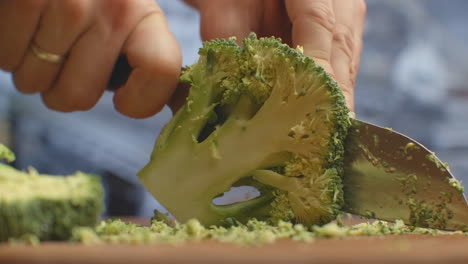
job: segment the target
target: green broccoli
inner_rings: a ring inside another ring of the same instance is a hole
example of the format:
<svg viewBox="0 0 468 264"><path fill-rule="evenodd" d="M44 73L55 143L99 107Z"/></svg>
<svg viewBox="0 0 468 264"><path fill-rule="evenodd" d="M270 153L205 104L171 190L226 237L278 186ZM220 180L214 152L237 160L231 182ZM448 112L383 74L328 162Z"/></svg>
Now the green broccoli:
<svg viewBox="0 0 468 264"><path fill-rule="evenodd" d="M275 222L282 220L299 222L308 225L328 222L335 217L343 203L341 176L343 172L343 144L350 122L343 94L331 77L310 58L303 55L300 49L294 50L275 38L258 38L252 33L239 47L234 39L206 41L199 52L200 57L197 63L188 67L182 75L181 80L192 85L186 102L165 127L157 140L149 163L138 174L144 185L168 211L180 221L185 222L194 217L205 225L222 225L234 220L244 223L253 218ZM236 186L253 186L261 193L255 199L224 205L215 205L212 200Z"/></svg>
<svg viewBox="0 0 468 264"><path fill-rule="evenodd" d="M27 172L20 171L8 165L0 163L0 241L5 241L26 236L34 236L42 240L64 240L70 238L73 228L79 226L94 226L98 220L103 207L103 191L99 179L94 176L78 172L73 175L65 177L38 174L35 170L31 169ZM2 153L13 154L3 148Z"/></svg>
<svg viewBox="0 0 468 264"><path fill-rule="evenodd" d="M8 162L12 162L15 161L16 157L14 153L8 148L4 145L0 144L0 159L3 159Z"/></svg>
<svg viewBox="0 0 468 264"><path fill-rule="evenodd" d="M178 245L186 243L209 241L214 241L226 243L233 243L240 246L257 246L274 243L284 239L309 243L319 239L340 238L349 238L363 236L413 235L468 235L460 231L443 231L435 229L408 226L401 220L397 220L393 223L382 221L363 222L355 225L340 225L334 222L320 226L314 225L310 229L300 224L294 224L290 222L278 221L277 225L273 226L266 222L253 219L244 224L239 224L226 227L214 226L204 227L199 221L192 219L183 224L169 225L165 222L153 219L150 226L142 226L129 222L125 222L119 219L111 219L102 222L94 228L86 227L80 227L73 230L72 241L88 245L109 244L129 244L134 245L163 244ZM30 244L35 241L25 241Z"/></svg>

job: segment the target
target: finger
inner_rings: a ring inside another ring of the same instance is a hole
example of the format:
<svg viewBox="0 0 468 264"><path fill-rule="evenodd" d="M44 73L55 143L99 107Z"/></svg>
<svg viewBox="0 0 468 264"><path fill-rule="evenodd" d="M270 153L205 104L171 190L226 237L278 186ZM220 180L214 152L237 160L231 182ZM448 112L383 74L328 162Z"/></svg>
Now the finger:
<svg viewBox="0 0 468 264"><path fill-rule="evenodd" d="M134 29L124 44L123 51L127 57L129 62L133 69L126 84L117 91L114 97L114 103L117 110L122 113L131 117L138 118L148 117L158 113L169 100L178 82L182 62L180 49L177 42L168 27L167 23L161 10L157 8L150 14L145 17Z"/></svg>
<svg viewBox="0 0 468 264"><path fill-rule="evenodd" d="M36 45L42 49L54 54L65 56L73 44L82 32L84 32L89 24L91 9L92 5L86 0L77 1L61 0L55 0L49 2L42 15L38 29L32 41ZM25 93L43 92L51 87L64 63L58 63L50 62L40 59L32 53L31 49L26 53L22 62L14 73L14 79L17 89Z"/></svg>
<svg viewBox="0 0 468 264"><path fill-rule="evenodd" d="M230 1L222 0L220 1L200 1L197 6L200 12L201 20L200 25L202 41L210 40L220 38L228 38L234 36L236 37L238 42L247 37L252 30L250 23L249 13L244 11L249 9L250 1Z"/></svg>
<svg viewBox="0 0 468 264"><path fill-rule="evenodd" d="M336 23L332 47L331 65L335 74L335 77L341 88L345 96L348 107L352 110L354 110L354 89L355 83L354 62L355 54L357 51L356 42L358 33L363 31L359 28L363 26L363 19L360 15L358 7L358 0L334 0L334 7L336 18Z"/></svg>
<svg viewBox="0 0 468 264"><path fill-rule="evenodd" d="M262 36L269 37L273 36L281 38L283 42L289 44L287 45L292 45L291 41L291 31L292 25L289 20L284 1L278 0L274 1L268 0L270 1L263 1L264 3L262 14L263 19L262 20L261 30L255 30L256 33Z"/></svg>
<svg viewBox="0 0 468 264"><path fill-rule="evenodd" d="M0 69L2 69L10 72L14 71L21 62L23 57L27 50L30 42L39 22L40 16L42 11L45 7L47 1L41 0L23 0L21 1L0 1L0 42L2 46L0 53Z"/></svg>
<svg viewBox="0 0 468 264"><path fill-rule="evenodd" d="M288 15L292 23L292 40L293 46L301 45L304 49L304 54L312 58L329 73L334 74L330 64L331 54L331 50L335 25L335 16L333 8L332 0L286 0L286 6Z"/></svg>
<svg viewBox="0 0 468 264"><path fill-rule="evenodd" d="M353 78L353 80L356 80L357 75L359 71L359 68L362 51L363 45L363 36L365 28L365 21L367 9L366 4L364 0L357 0L357 15L359 19L357 21L356 29L354 38L355 40L355 47L354 56L352 62L353 63L352 68L352 74L351 78Z"/></svg>
<svg viewBox="0 0 468 264"><path fill-rule="evenodd" d="M356 0L334 0L334 9L336 17L336 23L332 47L331 64L335 74L335 77L341 88L345 96L349 108L353 109L353 92L354 84L351 78L352 59L354 54L354 44L355 22L356 18L355 7Z"/></svg>
<svg viewBox="0 0 468 264"><path fill-rule="evenodd" d="M117 58L125 40L131 30L144 15L146 11L146 5L141 4L142 1L135 2L129 1L90 1L93 4L92 9L90 25L88 29L80 35L79 39L74 43L69 55L59 75L51 88L42 93L42 99L47 106L52 109L64 112L87 110L94 106L102 95L105 89Z"/></svg>
<svg viewBox="0 0 468 264"><path fill-rule="evenodd" d="M185 104L186 100L187 97L189 93L190 85L186 83L178 83L175 91L168 103L168 105L171 110L174 114Z"/></svg>

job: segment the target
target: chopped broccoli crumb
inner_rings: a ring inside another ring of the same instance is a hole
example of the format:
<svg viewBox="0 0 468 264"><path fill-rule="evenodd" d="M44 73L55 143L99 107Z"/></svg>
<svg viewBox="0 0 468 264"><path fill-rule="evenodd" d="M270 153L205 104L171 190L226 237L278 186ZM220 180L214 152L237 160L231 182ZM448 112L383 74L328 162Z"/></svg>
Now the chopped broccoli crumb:
<svg viewBox="0 0 468 264"><path fill-rule="evenodd" d="M379 136L375 134L371 136L373 137L372 138L374 146L377 147L379 144Z"/></svg>
<svg viewBox="0 0 468 264"><path fill-rule="evenodd" d="M442 162L436 157L434 153L426 155L426 159L432 162L436 165L436 167L442 171L446 171L446 164Z"/></svg>
<svg viewBox="0 0 468 264"><path fill-rule="evenodd" d="M24 234L16 238L15 237L11 237L8 239L8 243L11 245L25 245L36 246L40 244L40 239L36 235L30 234Z"/></svg>
<svg viewBox="0 0 468 264"><path fill-rule="evenodd" d="M451 186L461 194L465 193L464 192L464 188L460 180L458 180L454 178L448 178L448 181L450 185Z"/></svg>
<svg viewBox="0 0 468 264"><path fill-rule="evenodd" d="M160 243L177 245L183 243L189 242L214 241L237 244L243 246L254 246L273 243L285 239L302 242L312 242L318 239L355 237L356 236L378 236L411 234L430 235L440 235L465 234L459 231L443 231L426 228L417 228L405 225L403 221L398 220L393 223L382 221L366 222L353 225L340 225L334 222L319 226L315 225L309 228L301 224L294 224L290 222L279 221L277 225L272 225L266 222L253 219L244 224L239 223L229 227L214 226L204 227L199 221L192 219L183 224L172 226L161 221L153 220L150 226L141 226L116 219L104 221L93 230L89 228L76 228L73 233L73 241L88 244L156 244Z"/></svg>
<svg viewBox="0 0 468 264"><path fill-rule="evenodd" d="M419 145L418 147L414 142L410 142L406 144L404 148L404 152L406 153L409 151L407 150L415 149L419 149Z"/></svg>

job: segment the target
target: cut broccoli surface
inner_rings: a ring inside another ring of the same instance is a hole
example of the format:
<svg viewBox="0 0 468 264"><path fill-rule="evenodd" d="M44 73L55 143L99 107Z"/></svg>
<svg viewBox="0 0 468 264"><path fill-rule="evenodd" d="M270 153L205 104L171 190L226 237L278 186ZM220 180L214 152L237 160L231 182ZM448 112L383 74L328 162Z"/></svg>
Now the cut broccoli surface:
<svg viewBox="0 0 468 264"><path fill-rule="evenodd" d="M69 239L73 228L79 226L92 226L96 225L103 207L103 191L98 177L78 172L72 175L64 177L38 174L35 170L31 169L27 172L19 171L5 164L0 164L0 241L5 241L26 236L34 236L42 240L64 240Z"/></svg>
<svg viewBox="0 0 468 264"><path fill-rule="evenodd" d="M197 63L187 68L180 79L191 85L187 101L163 130L157 140L149 164L138 174L142 183L169 212L182 222L195 218L205 225L224 225L231 219L244 223L253 218L275 222L282 220L299 222L308 225L323 223L333 220L343 203L341 176L343 172L343 142L350 124L348 112L342 92L330 76L310 58L282 43L278 38L258 38L252 33L239 47L233 39L206 41L199 52L200 57ZM212 200L236 186L253 186L261 193L255 199L224 205L215 205Z"/></svg>

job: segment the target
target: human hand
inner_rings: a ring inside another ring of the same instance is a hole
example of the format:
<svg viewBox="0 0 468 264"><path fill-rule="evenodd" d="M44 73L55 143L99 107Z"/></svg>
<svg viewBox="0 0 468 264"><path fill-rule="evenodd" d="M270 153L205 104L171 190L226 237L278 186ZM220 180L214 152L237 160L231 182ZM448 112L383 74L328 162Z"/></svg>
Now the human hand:
<svg viewBox="0 0 468 264"><path fill-rule="evenodd" d="M293 47L300 46L304 47L304 54L311 57L329 73L333 76L343 90L349 109L354 110L354 87L359 66L366 9L365 0L269 0L263 1L241 0L184 0L199 11L201 16L201 35L203 40L236 36L238 40L245 38L253 31L260 36L273 36L282 38L284 42Z"/></svg>
<svg viewBox="0 0 468 264"><path fill-rule="evenodd" d="M16 88L23 93L40 93L45 104L52 109L65 112L90 109L95 105L105 90L117 57L121 54L125 55L133 69L125 85L117 90L114 96L114 103L117 110L126 115L136 118L148 117L160 111L172 95L178 81L182 61L179 46L169 29L167 23L161 10L154 0L8 0L0 1L0 68L13 73Z"/></svg>

